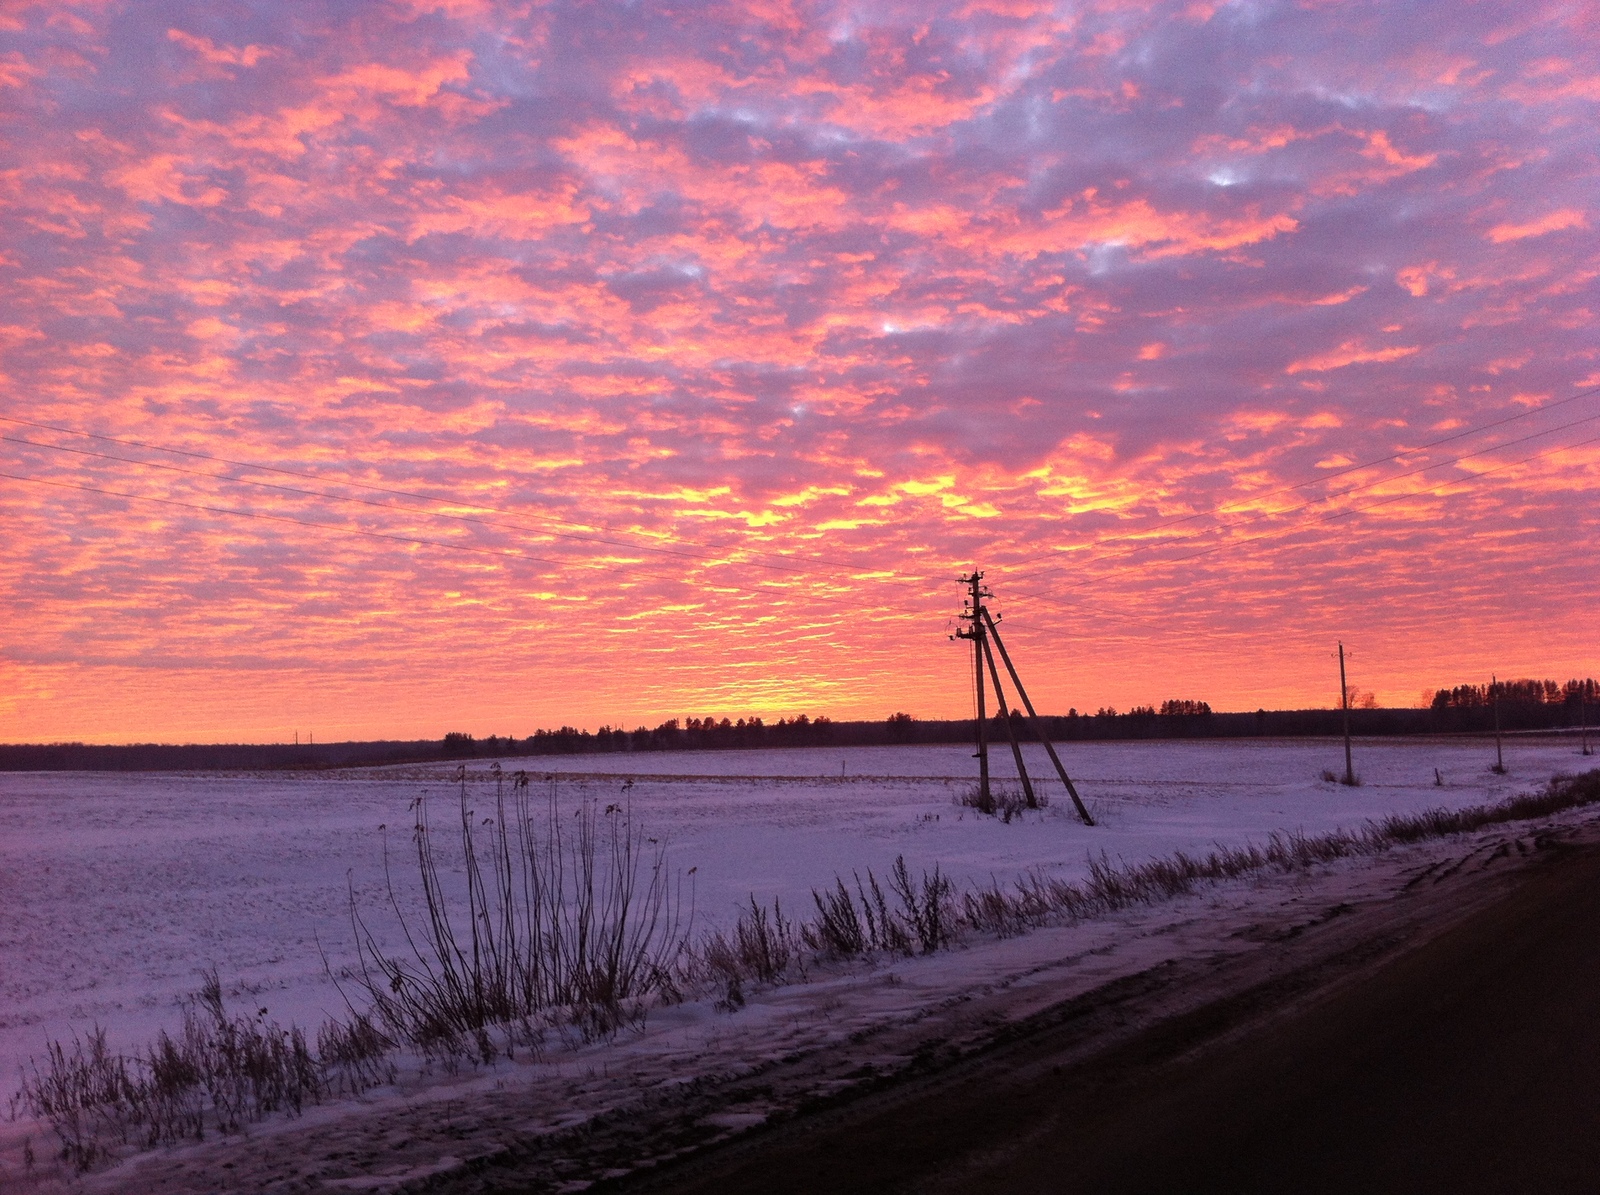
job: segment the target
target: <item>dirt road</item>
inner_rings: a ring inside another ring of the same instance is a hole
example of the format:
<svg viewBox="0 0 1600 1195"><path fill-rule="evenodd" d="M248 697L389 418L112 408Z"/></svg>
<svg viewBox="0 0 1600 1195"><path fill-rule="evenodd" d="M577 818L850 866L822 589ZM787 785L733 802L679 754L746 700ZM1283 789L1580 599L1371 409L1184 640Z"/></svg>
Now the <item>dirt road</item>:
<svg viewBox="0 0 1600 1195"><path fill-rule="evenodd" d="M1216 996L1118 1039L1114 1025L1085 1023L1118 1007L1114 999L1075 1017L1069 1008L1020 1030L987 1052L888 1091L801 1115L650 1175L637 1175L597 1189L631 1192L1255 1192L1592 1191L1600 1189L1600 844L1592 830L1568 841L1517 839L1494 848L1504 868L1487 852L1427 899L1439 876L1420 877L1414 900L1342 917L1338 908L1267 950L1204 978ZM1125 1015L1137 1019L1139 1002L1160 994L1130 993ZM1116 1043L1085 1055L1086 1034Z"/></svg>

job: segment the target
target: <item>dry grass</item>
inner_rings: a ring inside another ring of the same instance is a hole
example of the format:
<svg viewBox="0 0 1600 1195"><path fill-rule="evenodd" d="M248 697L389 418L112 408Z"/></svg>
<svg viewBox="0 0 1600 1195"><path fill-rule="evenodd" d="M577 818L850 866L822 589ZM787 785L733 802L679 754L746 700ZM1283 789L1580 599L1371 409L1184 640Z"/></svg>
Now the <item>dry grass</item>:
<svg viewBox="0 0 1600 1195"><path fill-rule="evenodd" d="M748 908L741 911L731 936L713 930L701 939L695 952L706 973L730 983L740 983L746 979L774 985L785 978L798 953L798 937L793 923L784 917L780 902L774 901L771 913L751 895Z"/></svg>
<svg viewBox="0 0 1600 1195"><path fill-rule="evenodd" d="M314 1053L303 1031L256 1017L232 1017L226 1011L220 980L213 970L184 1008L182 1028L176 1038L163 1031L145 1051L128 1056L111 1052L100 1027L68 1045L50 1042L43 1066L33 1063L26 1069L19 1103L31 1113L49 1121L61 1143L60 1156L77 1170L88 1170L117 1144L151 1147L204 1138L209 1130L226 1134L277 1112L299 1114L305 1106L332 1095L358 1093L392 1078L392 1067L381 1059L389 1044L361 1024L324 1026Z"/></svg>
<svg viewBox="0 0 1600 1195"><path fill-rule="evenodd" d="M1036 791L1035 801L1031 806L1021 789L992 783L987 794L976 784L957 794L956 804L987 816L999 816L1007 825L1027 809L1038 809L1047 807L1049 803L1044 794Z"/></svg>
<svg viewBox="0 0 1600 1195"><path fill-rule="evenodd" d="M1573 777L1555 776L1542 792L1521 795L1495 805L1390 816L1357 829L1310 836L1300 832L1273 833L1264 845L1247 844L1237 848L1219 848L1201 856L1182 852L1136 864L1114 863L1104 854L1089 861L1089 877L1076 883L1031 873L1008 889L997 884L964 893L958 905L961 927L1008 935L1058 919L1077 920L1144 903L1190 894L1202 883L1231 879L1263 871L1291 872L1347 857L1374 854L1398 845L1479 830L1494 825L1537 818L1600 801L1600 770Z"/></svg>

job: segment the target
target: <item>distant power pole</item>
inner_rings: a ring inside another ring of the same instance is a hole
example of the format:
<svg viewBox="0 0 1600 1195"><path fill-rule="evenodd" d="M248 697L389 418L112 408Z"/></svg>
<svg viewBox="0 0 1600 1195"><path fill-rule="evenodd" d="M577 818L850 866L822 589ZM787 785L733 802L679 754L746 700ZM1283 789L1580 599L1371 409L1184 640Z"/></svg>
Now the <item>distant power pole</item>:
<svg viewBox="0 0 1600 1195"><path fill-rule="evenodd" d="M1580 683L1580 715L1581 737L1581 755L1586 756L1593 754L1589 746L1587 731L1587 720L1586 711L1588 683L1586 679Z"/></svg>
<svg viewBox="0 0 1600 1195"><path fill-rule="evenodd" d="M1345 751L1346 767L1342 783L1348 786L1354 786L1356 782L1353 769L1349 712L1349 692L1346 678L1345 655L1342 640L1338 646L1341 686L1341 706L1343 713L1344 751Z"/></svg>
<svg viewBox="0 0 1600 1195"><path fill-rule="evenodd" d="M1494 728L1496 741L1497 761L1493 770L1499 774L1504 774L1506 770L1503 762L1502 739L1500 712L1500 693L1496 677L1492 673L1491 688L1493 703Z"/></svg>

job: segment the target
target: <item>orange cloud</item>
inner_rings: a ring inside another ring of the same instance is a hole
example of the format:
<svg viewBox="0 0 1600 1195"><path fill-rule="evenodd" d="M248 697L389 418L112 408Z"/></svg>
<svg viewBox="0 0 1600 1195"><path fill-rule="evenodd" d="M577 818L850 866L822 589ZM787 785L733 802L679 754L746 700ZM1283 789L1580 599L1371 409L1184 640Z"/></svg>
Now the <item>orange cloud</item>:
<svg viewBox="0 0 1600 1195"><path fill-rule="evenodd" d="M1320 372L1338 369L1354 364L1390 362L1418 353L1420 346L1395 346L1383 348L1371 348L1359 341L1347 341L1334 350L1298 359L1286 367L1285 372L1291 375L1307 371Z"/></svg>
<svg viewBox="0 0 1600 1195"><path fill-rule="evenodd" d="M1539 236L1554 231L1587 228L1586 214L1580 209L1564 208L1550 213L1536 220L1520 224L1500 224L1491 228L1487 234L1489 240L1497 244Z"/></svg>

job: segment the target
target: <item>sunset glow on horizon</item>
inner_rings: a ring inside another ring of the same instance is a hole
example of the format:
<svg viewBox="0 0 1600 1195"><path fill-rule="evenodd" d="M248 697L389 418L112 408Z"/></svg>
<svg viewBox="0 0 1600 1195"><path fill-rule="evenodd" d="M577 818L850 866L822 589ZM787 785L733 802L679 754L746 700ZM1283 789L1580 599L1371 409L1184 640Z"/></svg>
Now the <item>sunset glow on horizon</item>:
<svg viewBox="0 0 1600 1195"><path fill-rule="evenodd" d="M951 640L963 572L984 569L1009 646L1043 712L1199 699L1220 710L1333 705L1340 639L1351 649L1351 682L1389 705L1416 705L1424 688L1506 677L1600 674L1595 615L1600 479L1600 24L1595 4L1047 3L694 5L595 3L28 4L0 11L0 503L6 526L0 741L321 741L641 724L688 716L970 717L970 648Z"/></svg>

